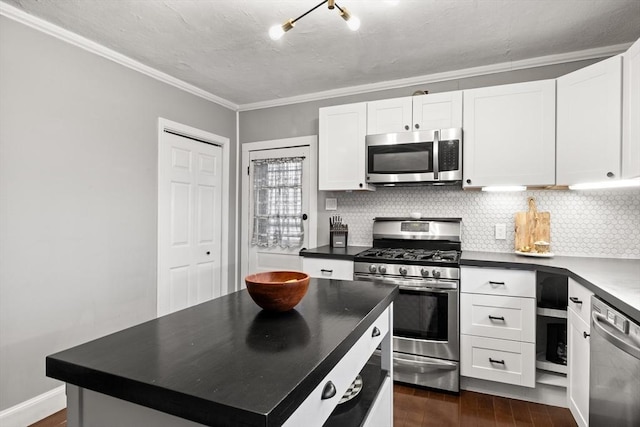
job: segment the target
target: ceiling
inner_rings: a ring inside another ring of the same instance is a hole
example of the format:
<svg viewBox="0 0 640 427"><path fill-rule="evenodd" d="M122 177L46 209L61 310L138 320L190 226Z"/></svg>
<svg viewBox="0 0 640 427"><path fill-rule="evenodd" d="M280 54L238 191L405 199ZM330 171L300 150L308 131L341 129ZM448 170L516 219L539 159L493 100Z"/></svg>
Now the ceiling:
<svg viewBox="0 0 640 427"><path fill-rule="evenodd" d="M632 42L640 37L640 0L338 0L338 4L360 18L362 24L358 32L351 32L336 10L331 11L324 5L297 22L295 27L276 42L269 38L268 31L271 26L296 17L318 4L321 0L193 0L2 0L10 5L84 37L237 105L244 105L326 91L469 68L517 61Z"/></svg>

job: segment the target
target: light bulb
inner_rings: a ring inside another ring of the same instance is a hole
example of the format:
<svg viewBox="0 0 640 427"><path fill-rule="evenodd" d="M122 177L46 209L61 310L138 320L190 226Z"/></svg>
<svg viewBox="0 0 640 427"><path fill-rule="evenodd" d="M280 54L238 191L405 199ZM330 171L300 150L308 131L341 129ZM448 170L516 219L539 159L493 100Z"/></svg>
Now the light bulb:
<svg viewBox="0 0 640 427"><path fill-rule="evenodd" d="M270 38L273 40L278 40L283 36L285 32L282 27L281 25L274 25L274 26L270 28L269 33Z"/></svg>
<svg viewBox="0 0 640 427"><path fill-rule="evenodd" d="M360 22L359 18L355 16L351 16L349 20L347 22L348 27L353 31L357 31L360 27L361 22Z"/></svg>

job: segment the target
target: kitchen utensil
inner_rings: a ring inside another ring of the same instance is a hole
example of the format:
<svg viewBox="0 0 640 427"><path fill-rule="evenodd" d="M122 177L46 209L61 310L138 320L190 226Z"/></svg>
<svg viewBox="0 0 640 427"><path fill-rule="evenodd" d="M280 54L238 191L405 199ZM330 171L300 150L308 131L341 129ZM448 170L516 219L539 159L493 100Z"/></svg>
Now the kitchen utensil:
<svg viewBox="0 0 640 427"><path fill-rule="evenodd" d="M527 199L529 210L526 212L517 212L515 215L515 250L519 253L537 253L535 246L535 242L542 241L550 244L550 212L538 212L537 210L534 196ZM547 251L550 249L547 245Z"/></svg>
<svg viewBox="0 0 640 427"><path fill-rule="evenodd" d="M245 281L249 294L256 304L265 310L269 311L282 312L290 310L300 302L306 293L308 289L310 278L308 274L296 271L272 271L252 274L246 276Z"/></svg>

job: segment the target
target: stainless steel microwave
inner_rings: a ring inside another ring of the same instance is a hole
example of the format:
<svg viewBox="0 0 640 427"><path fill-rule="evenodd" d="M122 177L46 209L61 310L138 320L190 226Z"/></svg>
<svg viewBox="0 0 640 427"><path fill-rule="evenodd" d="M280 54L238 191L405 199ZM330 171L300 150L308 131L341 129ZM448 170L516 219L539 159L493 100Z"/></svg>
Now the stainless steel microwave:
<svg viewBox="0 0 640 427"><path fill-rule="evenodd" d="M373 135L366 135L366 175L367 183L378 185L390 185L427 184L451 184L460 182L462 178L462 129L458 128L432 130Z"/></svg>

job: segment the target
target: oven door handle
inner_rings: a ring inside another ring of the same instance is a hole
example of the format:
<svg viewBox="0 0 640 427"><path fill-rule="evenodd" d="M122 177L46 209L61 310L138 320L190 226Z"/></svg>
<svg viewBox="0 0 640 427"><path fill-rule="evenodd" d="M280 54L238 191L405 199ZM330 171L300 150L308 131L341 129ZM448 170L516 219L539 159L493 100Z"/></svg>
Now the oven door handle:
<svg viewBox="0 0 640 427"><path fill-rule="evenodd" d="M419 360L407 359L399 356L395 351L393 357L394 362L407 365L420 365L435 366L440 368L444 370L453 370L457 369L457 363L453 362L446 361L438 359L438 360L428 358L424 358L427 360Z"/></svg>
<svg viewBox="0 0 640 427"><path fill-rule="evenodd" d="M456 290L456 288L435 287L415 286L400 285L399 283L394 283L399 285L400 290L420 292L429 293L449 293Z"/></svg>

